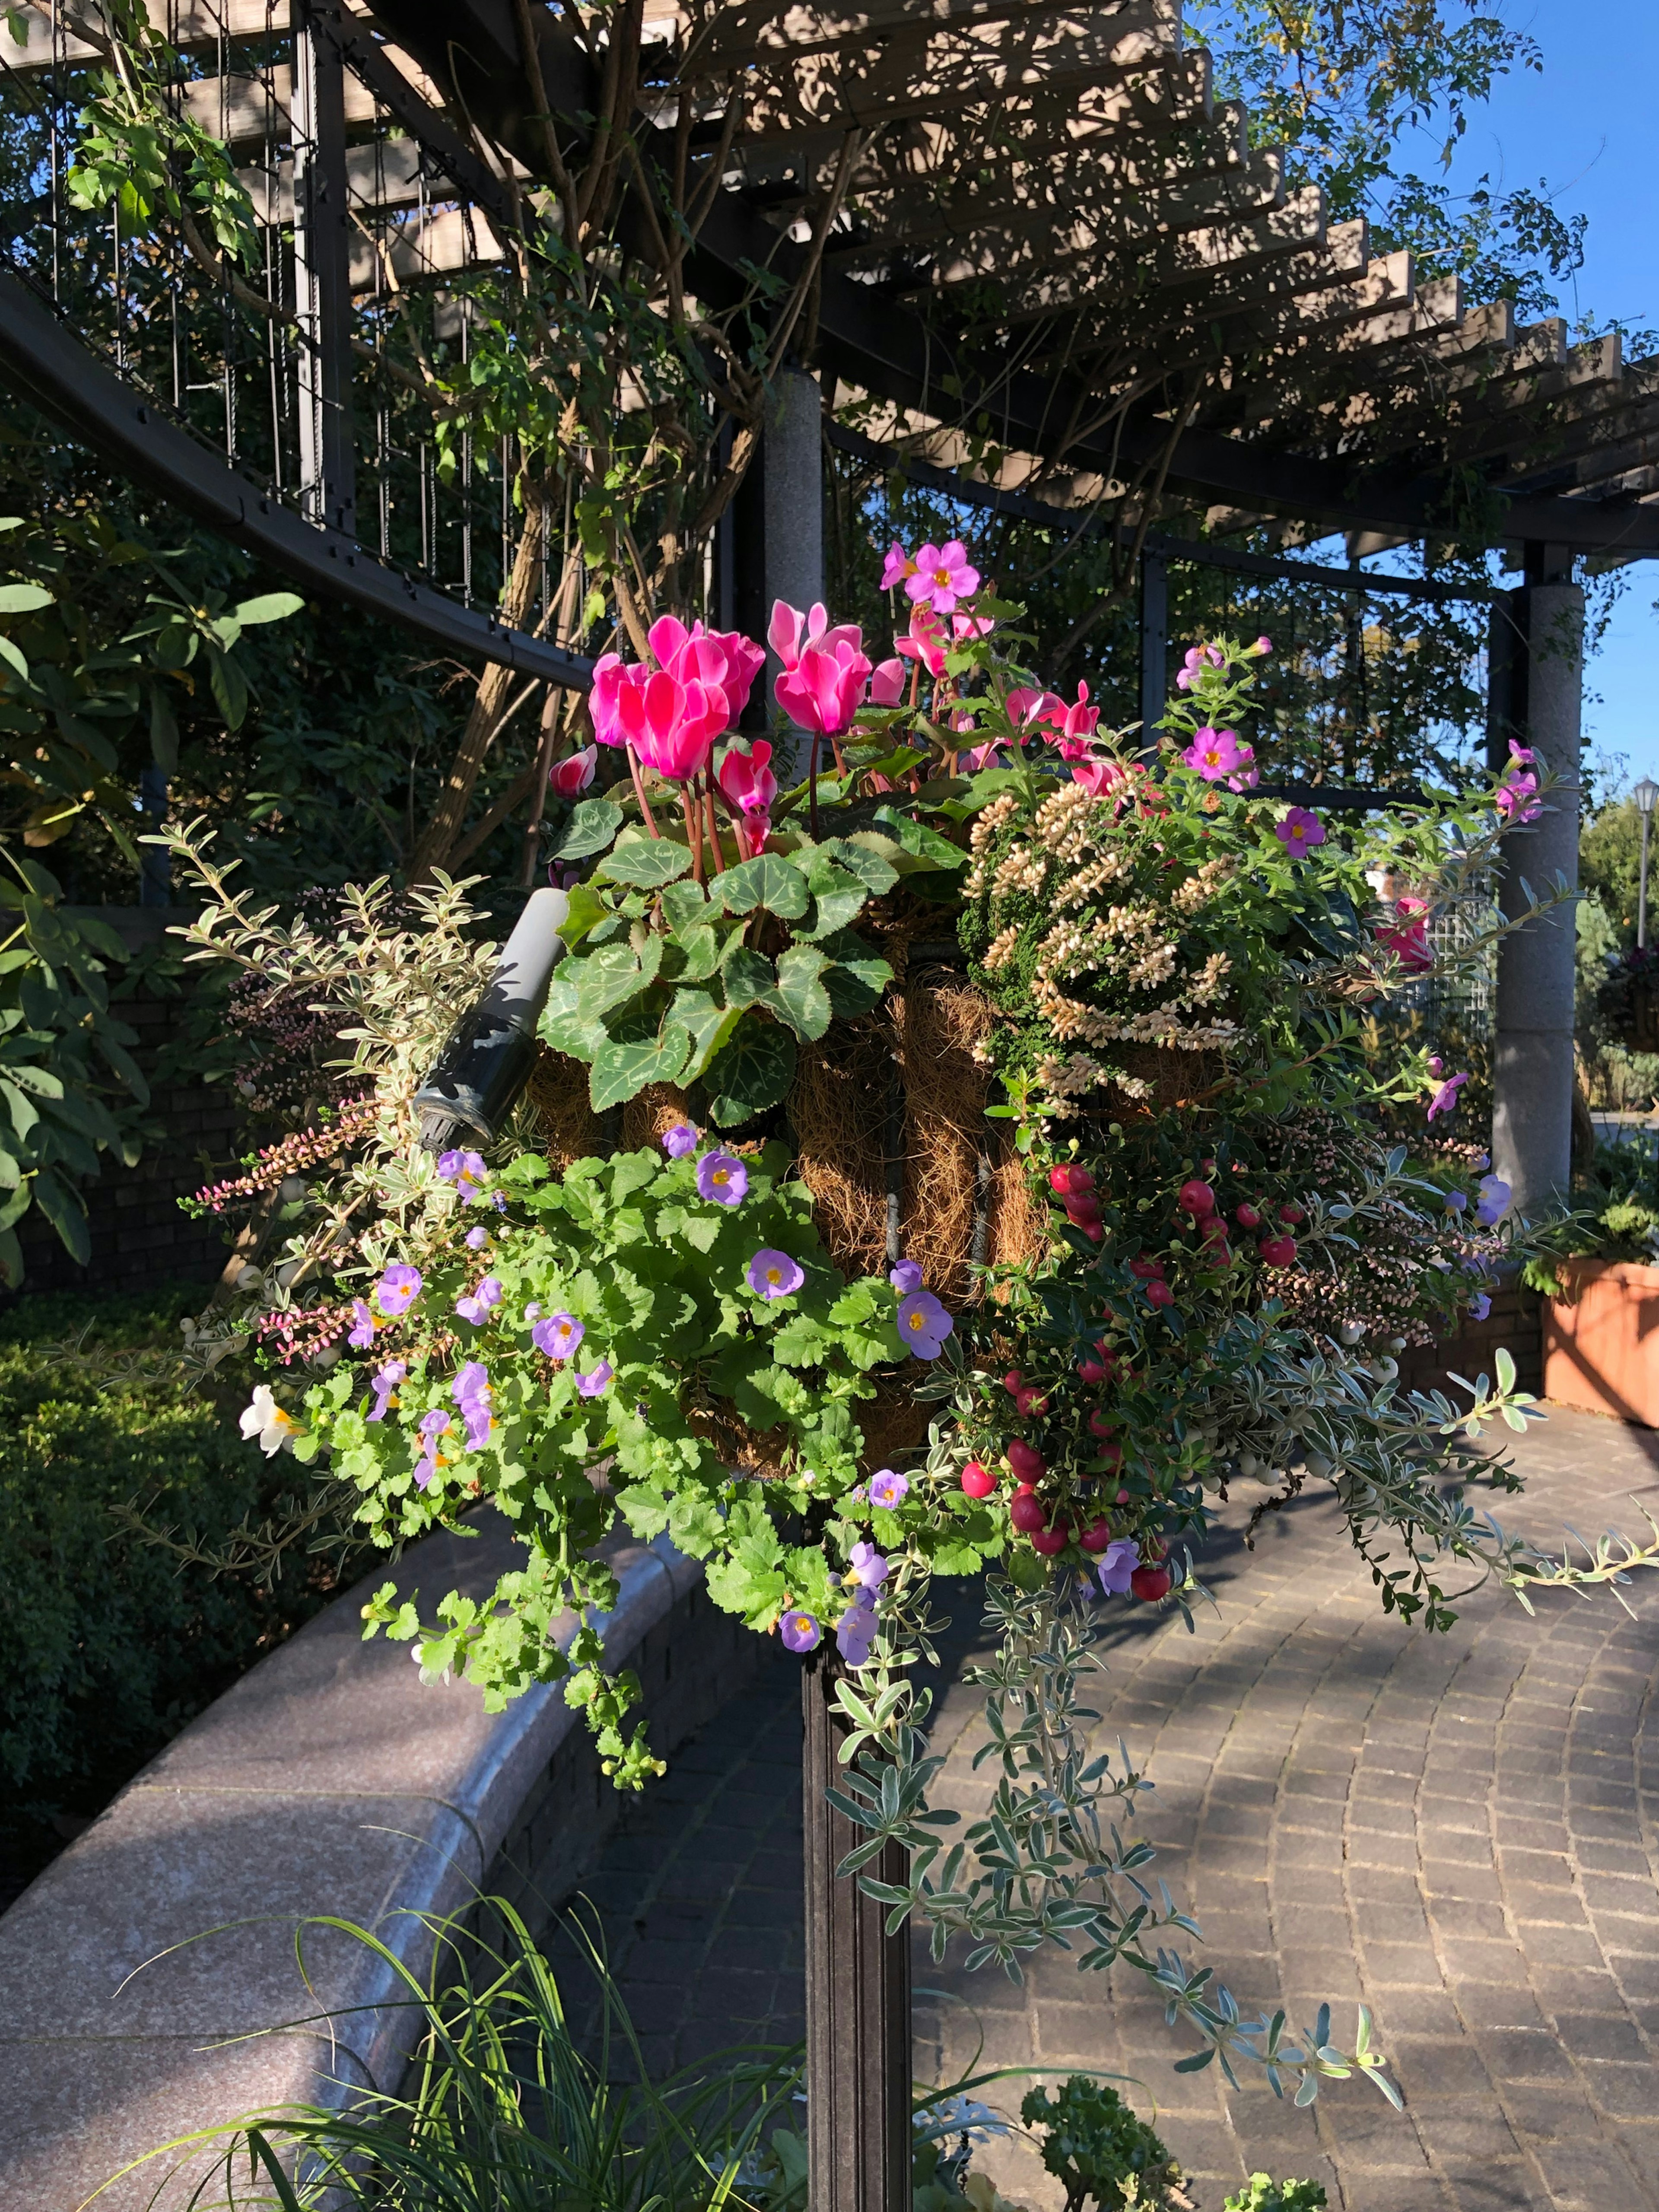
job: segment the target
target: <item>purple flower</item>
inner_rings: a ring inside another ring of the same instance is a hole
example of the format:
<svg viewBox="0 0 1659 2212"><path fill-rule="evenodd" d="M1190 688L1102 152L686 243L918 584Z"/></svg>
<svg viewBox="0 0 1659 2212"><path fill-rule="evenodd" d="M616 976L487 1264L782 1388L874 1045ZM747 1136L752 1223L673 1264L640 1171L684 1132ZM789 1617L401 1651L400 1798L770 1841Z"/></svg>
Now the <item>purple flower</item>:
<svg viewBox="0 0 1659 2212"><path fill-rule="evenodd" d="M804 1654L815 1649L822 1639L822 1629L816 1617L808 1612L795 1610L784 1613L780 1622L780 1634L786 1649L799 1654Z"/></svg>
<svg viewBox="0 0 1659 2212"><path fill-rule="evenodd" d="M1471 1164L1472 1170L1478 1173L1491 1168L1491 1154L1483 1151L1477 1155Z"/></svg>
<svg viewBox="0 0 1659 2212"><path fill-rule="evenodd" d="M1475 1219L1484 1227L1494 1227L1508 1209L1511 1197L1511 1186L1495 1174L1486 1174L1479 1183Z"/></svg>
<svg viewBox="0 0 1659 2212"><path fill-rule="evenodd" d="M612 1379L614 1370L607 1360L601 1358L594 1368L586 1375L577 1372L575 1379L579 1394L586 1398L596 1397L605 1389Z"/></svg>
<svg viewBox="0 0 1659 2212"><path fill-rule="evenodd" d="M487 1369L482 1362L467 1361L459 1369L452 1387L453 1395L466 1423L468 1448L477 1449L488 1440L491 1425L489 1387Z"/></svg>
<svg viewBox="0 0 1659 2212"><path fill-rule="evenodd" d="M1138 1547L1134 1541L1118 1538L1111 1542L1100 1559L1097 1572L1103 1593L1107 1595L1122 1595L1129 1589L1133 1574L1139 1563Z"/></svg>
<svg viewBox="0 0 1659 2212"><path fill-rule="evenodd" d="M1469 1072L1464 1072L1454 1075L1438 1086L1428 1106L1426 1118L1431 1121L1439 1113L1449 1114L1456 1107L1458 1089L1470 1079Z"/></svg>
<svg viewBox="0 0 1659 2212"><path fill-rule="evenodd" d="M489 1231L483 1225L478 1224L471 1229L464 1240L467 1248L475 1252L482 1249L488 1241Z"/></svg>
<svg viewBox="0 0 1659 2212"><path fill-rule="evenodd" d="M1276 825L1275 833L1291 857L1298 858L1325 842L1326 831L1317 815L1304 807L1293 805L1288 811L1284 819Z"/></svg>
<svg viewBox="0 0 1659 2212"><path fill-rule="evenodd" d="M868 1592L862 1592L838 1624L836 1632L836 1646L844 1662L854 1668L861 1668L869 1662L872 1644L878 1632L878 1624L873 1601Z"/></svg>
<svg viewBox="0 0 1659 2212"><path fill-rule="evenodd" d="M486 1322L490 1312L503 1298L503 1287L499 1279L492 1276L487 1276L481 1280L473 1292L457 1299L454 1310L457 1315L476 1326Z"/></svg>
<svg viewBox="0 0 1659 2212"><path fill-rule="evenodd" d="M497 1212L506 1212L507 1201L506 1194L498 1189L491 1194L491 1203Z"/></svg>
<svg viewBox="0 0 1659 2212"><path fill-rule="evenodd" d="M783 1251L764 1247L755 1254L746 1270L746 1281L756 1296L769 1301L783 1297L795 1292L805 1280L804 1270L792 1256Z"/></svg>
<svg viewBox="0 0 1659 2212"><path fill-rule="evenodd" d="M419 1293L423 1285L423 1278L419 1268L398 1262L387 1267L372 1293L382 1314L390 1318L396 1318L404 1313Z"/></svg>
<svg viewBox="0 0 1659 2212"><path fill-rule="evenodd" d="M853 1546L849 1557L848 1578L862 1586L867 1591L873 1592L887 1579L890 1571L889 1560L867 1541L860 1540Z"/></svg>
<svg viewBox="0 0 1659 2212"><path fill-rule="evenodd" d="M1447 1212L1454 1213L1461 1213L1467 1208L1468 1202L1466 1193L1453 1191L1445 1194L1444 1203Z"/></svg>
<svg viewBox="0 0 1659 2212"><path fill-rule="evenodd" d="M747 1194L749 1176L744 1164L733 1155L717 1151L704 1156L696 1165L697 1190L705 1200L730 1207L740 1203Z"/></svg>
<svg viewBox="0 0 1659 2212"><path fill-rule="evenodd" d="M1210 783L1229 776L1240 768L1242 758L1237 733L1230 730L1219 731L1206 727L1198 731L1192 744L1181 756L1185 765Z"/></svg>
<svg viewBox="0 0 1659 2212"><path fill-rule="evenodd" d="M1541 803L1537 799L1538 779L1534 774L1527 773L1510 774L1494 793L1494 805L1510 827L1522 825L1538 817L1543 811Z"/></svg>
<svg viewBox="0 0 1659 2212"><path fill-rule="evenodd" d="M1487 1319L1491 1310L1491 1298L1486 1292L1478 1292L1468 1301L1468 1312L1477 1322Z"/></svg>
<svg viewBox="0 0 1659 2212"><path fill-rule="evenodd" d="M671 1158L678 1159L686 1156L695 1149L699 1140L699 1131L687 1121L676 1124L665 1132L660 1139L663 1148Z"/></svg>
<svg viewBox="0 0 1659 2212"><path fill-rule="evenodd" d="M474 1151L452 1149L439 1156L436 1171L441 1178L455 1185L458 1194L471 1203L481 1193L487 1170L482 1156Z"/></svg>
<svg viewBox="0 0 1659 2212"><path fill-rule="evenodd" d="M559 1311L538 1321L531 1331L534 1346L545 1356L556 1361L562 1361L573 1357L585 1335L585 1324L567 1312Z"/></svg>
<svg viewBox="0 0 1659 2212"><path fill-rule="evenodd" d="M902 1258L889 1272L889 1281L904 1296L921 1290L923 1279L922 1269L917 1262Z"/></svg>
<svg viewBox="0 0 1659 2212"><path fill-rule="evenodd" d="M870 1500L875 1505L890 1510L895 1508L908 1493L909 1486L906 1476L890 1469L883 1469L873 1477L869 1486Z"/></svg>
<svg viewBox="0 0 1659 2212"><path fill-rule="evenodd" d="M354 1325L347 1338L348 1344L355 1349L364 1350L372 1346L375 1331L374 1316L369 1306L361 1297L353 1300Z"/></svg>
<svg viewBox="0 0 1659 2212"><path fill-rule="evenodd" d="M441 1408L434 1408L422 1417L418 1431L424 1442L424 1455L413 1472L416 1486L423 1490L428 1486L438 1469L437 1440L451 1425L451 1416Z"/></svg>
<svg viewBox="0 0 1659 2212"><path fill-rule="evenodd" d="M899 1333L909 1352L925 1360L938 1358L954 1328L953 1318L932 1293L922 1290L900 1299L897 1317Z"/></svg>
<svg viewBox="0 0 1659 2212"><path fill-rule="evenodd" d="M385 1418L391 1399L398 1386L405 1379L407 1370L404 1362L393 1360L383 1364L374 1375L372 1386L377 1395L375 1405L367 1418L371 1421L380 1421Z"/></svg>

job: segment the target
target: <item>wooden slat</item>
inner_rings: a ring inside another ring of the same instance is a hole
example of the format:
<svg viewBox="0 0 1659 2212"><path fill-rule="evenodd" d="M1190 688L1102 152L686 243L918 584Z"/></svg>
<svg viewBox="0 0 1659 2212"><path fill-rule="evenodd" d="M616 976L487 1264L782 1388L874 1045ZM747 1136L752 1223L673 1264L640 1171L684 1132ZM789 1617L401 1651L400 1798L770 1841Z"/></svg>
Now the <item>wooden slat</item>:
<svg viewBox="0 0 1659 2212"><path fill-rule="evenodd" d="M483 216L448 207L428 215L388 221L379 228L399 285L417 284L441 275L500 260L501 246ZM373 246L358 233L353 236L350 251L352 289L361 295L376 290L380 261Z"/></svg>
<svg viewBox="0 0 1659 2212"><path fill-rule="evenodd" d="M791 64L806 55L884 49L907 50L939 35L1019 21L1044 10L1045 0L875 0L862 7L814 6L793 0L780 8L774 0L740 0L718 9L704 34L684 48L684 69L690 75L757 69L780 60ZM1109 11L1121 24L1122 33L1173 51L1181 43L1181 0L1108 0Z"/></svg>
<svg viewBox="0 0 1659 2212"><path fill-rule="evenodd" d="M363 212L392 210L416 204L422 197L421 149L415 141L405 139L385 139L374 145L348 147L346 150L347 184L353 206ZM293 222L293 161L284 157L274 174L263 168L243 168L237 173L252 200L257 221L266 226L286 225ZM428 174L423 189L427 200L447 203L454 198L452 187Z"/></svg>
<svg viewBox="0 0 1659 2212"><path fill-rule="evenodd" d="M196 80L183 87L185 110L200 127L234 148L264 140L273 125L279 143L290 141L291 70L283 62L256 75L234 75ZM377 111L374 97L361 80L348 68L343 82L345 120L352 128L374 122ZM408 55L388 46L385 57L431 106L442 106L439 89Z"/></svg>

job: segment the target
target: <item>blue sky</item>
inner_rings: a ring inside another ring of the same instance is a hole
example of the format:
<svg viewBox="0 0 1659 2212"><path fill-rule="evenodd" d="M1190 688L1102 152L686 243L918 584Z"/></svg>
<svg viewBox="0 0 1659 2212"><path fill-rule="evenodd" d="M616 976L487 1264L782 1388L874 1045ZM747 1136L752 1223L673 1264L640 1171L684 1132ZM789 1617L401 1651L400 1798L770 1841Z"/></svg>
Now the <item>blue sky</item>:
<svg viewBox="0 0 1659 2212"><path fill-rule="evenodd" d="M1504 20L1531 33L1542 49L1544 70L1507 77L1473 123L1453 161L1452 181L1468 188L1488 173L1495 185L1538 187L1541 177L1561 210L1589 216L1585 264L1563 292L1563 309L1571 321L1583 314L1659 329L1659 183L1654 162L1659 118L1659 0L1504 0ZM1587 670L1586 722L1590 752L1626 756L1629 779L1659 770L1659 560L1632 567L1600 653ZM1432 157L1432 144L1425 140L1424 167Z"/></svg>

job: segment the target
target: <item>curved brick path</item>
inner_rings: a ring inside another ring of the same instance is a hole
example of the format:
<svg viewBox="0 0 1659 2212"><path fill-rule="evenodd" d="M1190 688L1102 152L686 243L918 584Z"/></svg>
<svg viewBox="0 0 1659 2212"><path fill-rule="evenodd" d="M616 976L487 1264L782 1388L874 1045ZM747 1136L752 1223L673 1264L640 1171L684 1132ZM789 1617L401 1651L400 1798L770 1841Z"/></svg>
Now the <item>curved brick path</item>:
<svg viewBox="0 0 1659 2212"><path fill-rule="evenodd" d="M1659 1574L1632 1589L1634 1622L1610 1600L1547 1599L1536 1620L1490 1592L1469 1600L1449 1635L1431 1638L1383 1620L1329 1505L1314 1502L1267 1522L1249 1557L1231 1530L1218 1536L1205 1571L1220 1605L1189 1638L1178 1622L1123 1615L1100 1693L1103 1747L1122 1732L1157 1786L1138 1824L1159 1848L1158 1871L1204 1927L1204 1957L1245 2002L1285 2001L1298 2020L1326 1996L1346 2032L1356 1998L1370 2002L1407 2100L1403 2118L1364 2085L1333 2085L1309 2116L1256 2087L1172 2073L1181 2047L1130 1977L1085 1980L1061 1954L1040 1957L1024 1987L917 1960L917 2074L938 2080L968 2064L982 2034L985 2063L1117 2068L1194 2179L1206 2212L1254 2166L1319 2177L1343 2212L1659 2212ZM667 1782L632 1814L586 1888L599 1909L653 2064L677 2064L741 2034L800 2033L797 1673L781 1662L680 1756ZM1639 1524L1632 1496L1659 1507L1659 1437L1563 1411L1522 1444L1530 1488L1509 1517L1534 1532ZM937 1732L951 1750L945 1800L970 1811L988 1784L969 1771L980 1729L973 1693L949 1689ZM1059 2202L1036 2160L1017 2148L996 2163L1005 2189L1034 2208Z"/></svg>

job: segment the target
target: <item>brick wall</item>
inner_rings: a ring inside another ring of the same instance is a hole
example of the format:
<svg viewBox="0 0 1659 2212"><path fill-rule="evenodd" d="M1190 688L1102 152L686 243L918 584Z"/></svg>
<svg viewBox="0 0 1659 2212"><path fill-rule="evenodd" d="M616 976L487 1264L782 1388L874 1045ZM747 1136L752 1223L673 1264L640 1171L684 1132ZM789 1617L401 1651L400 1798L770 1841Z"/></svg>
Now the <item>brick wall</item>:
<svg viewBox="0 0 1659 2212"><path fill-rule="evenodd" d="M1538 1396L1543 1395L1542 1306L1539 1294L1522 1286L1517 1278L1498 1286L1491 1292L1491 1311L1483 1321L1467 1320L1458 1334L1435 1346L1413 1350L1401 1358L1401 1384L1422 1390L1443 1389L1455 1406L1467 1403L1466 1395L1447 1383L1448 1372L1455 1372L1474 1383L1482 1372L1494 1377L1496 1350L1507 1347L1516 1361L1519 1386Z"/></svg>
<svg viewBox="0 0 1659 2212"><path fill-rule="evenodd" d="M46 1219L33 1211L18 1226L26 1267L22 1294L87 1289L100 1292L142 1291L177 1279L211 1285L223 1266L228 1246L223 1221L192 1221L175 1202L208 1181L199 1155L222 1164L243 1149L234 1095L222 1086L190 1085L152 1091L151 1115L165 1132L131 1170L106 1153L101 1175L83 1186L92 1247L90 1264L83 1268L71 1258ZM140 1036L137 1056L147 1076L182 1021L183 1000L143 994L119 1002L113 1011ZM93 908L134 947L155 940L185 909Z"/></svg>

